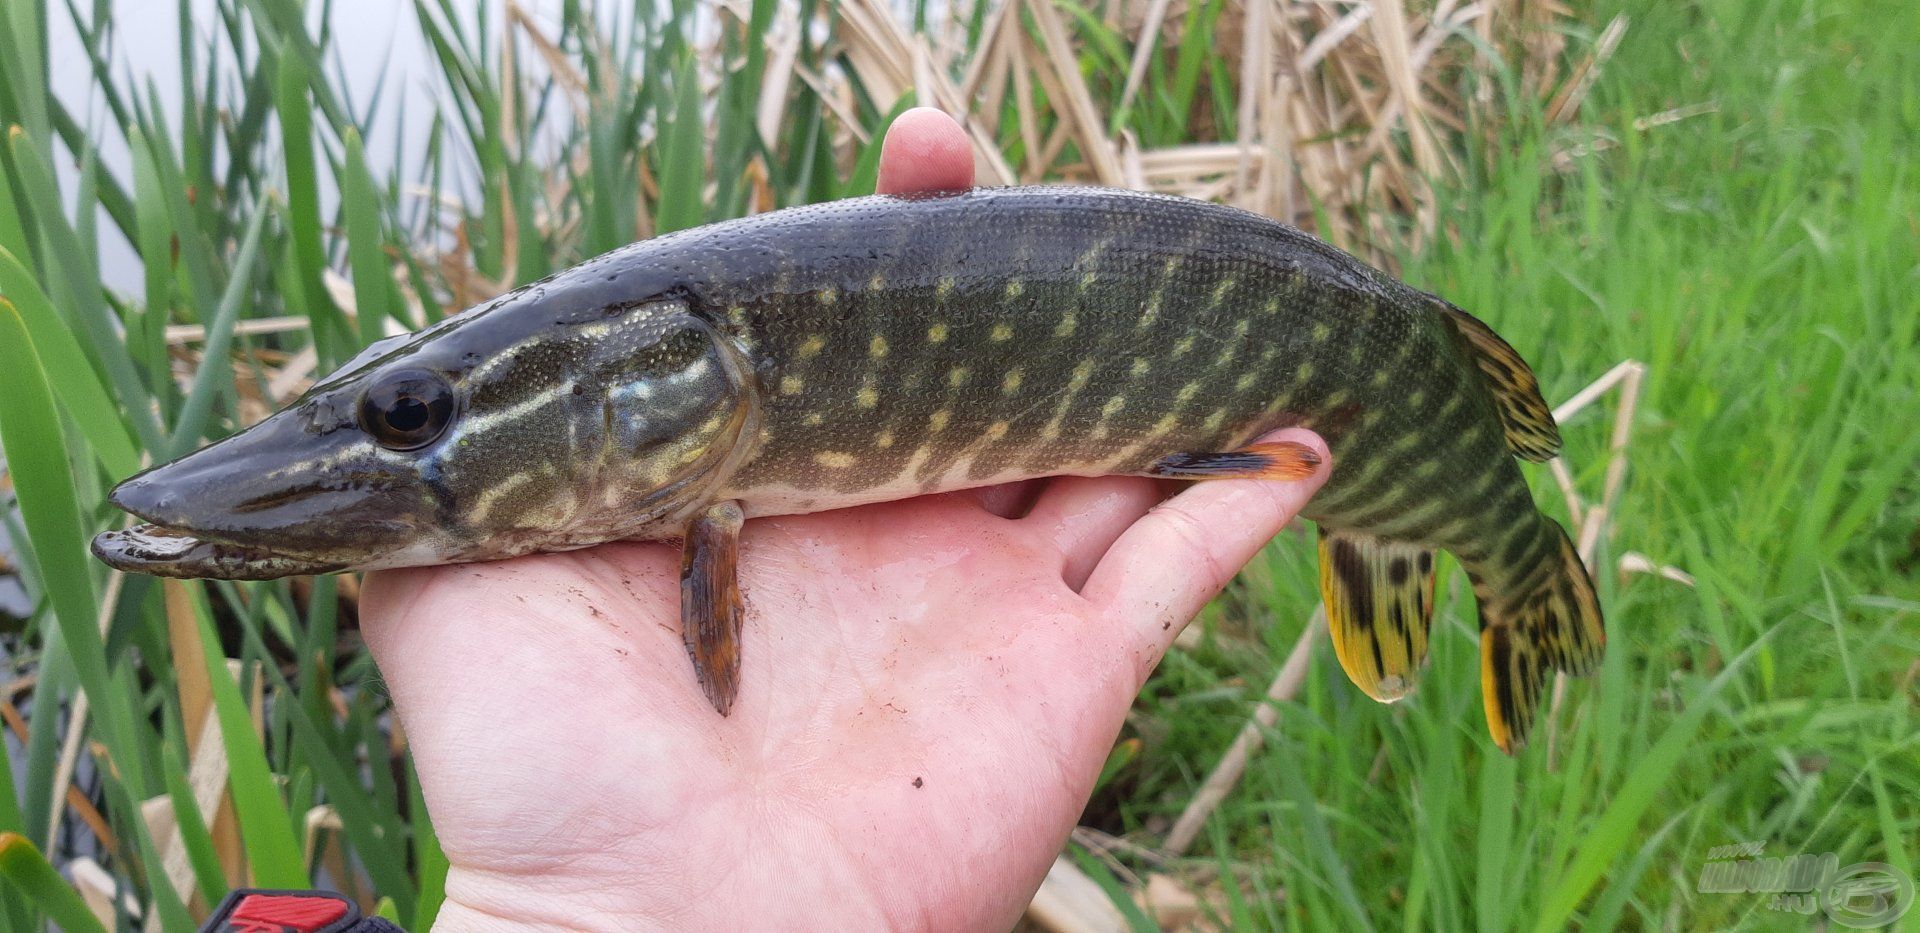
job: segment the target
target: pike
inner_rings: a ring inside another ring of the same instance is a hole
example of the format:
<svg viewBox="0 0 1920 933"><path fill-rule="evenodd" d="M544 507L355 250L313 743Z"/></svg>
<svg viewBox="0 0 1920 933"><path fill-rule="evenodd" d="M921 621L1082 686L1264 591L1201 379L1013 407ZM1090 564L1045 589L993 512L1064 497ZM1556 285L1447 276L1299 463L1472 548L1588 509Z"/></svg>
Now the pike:
<svg viewBox="0 0 1920 933"><path fill-rule="evenodd" d="M1382 702L1407 695L1427 657L1436 551L1450 551L1469 575L1480 611L1483 703L1494 742L1510 753L1522 746L1549 672L1588 673L1601 657L1605 632L1591 581L1562 528L1538 510L1514 459L1547 460L1559 449L1559 433L1526 362L1487 326L1446 301L1403 284L1300 231L1256 215L1187 199L1092 188L1032 187L856 199L784 210L659 237L614 251L413 334L380 341L260 424L119 484L109 499L147 523L97 536L93 552L115 568L165 576L246 579L500 559L624 539L683 540L682 631L702 690L724 716L737 692L742 602L734 575L741 522L1051 475L1301 479L1320 465L1306 446L1256 440L1288 425L1319 431L1333 455L1329 478L1304 513L1319 524L1320 582L1337 656L1357 687Z"/></svg>

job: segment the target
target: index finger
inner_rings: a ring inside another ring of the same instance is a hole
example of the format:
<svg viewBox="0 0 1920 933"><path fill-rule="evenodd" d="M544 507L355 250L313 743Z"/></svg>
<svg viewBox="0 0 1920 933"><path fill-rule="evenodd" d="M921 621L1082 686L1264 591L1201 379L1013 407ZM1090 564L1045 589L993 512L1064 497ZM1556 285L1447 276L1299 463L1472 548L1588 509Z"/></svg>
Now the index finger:
<svg viewBox="0 0 1920 933"><path fill-rule="evenodd" d="M1142 645L1158 646L1156 657L1253 556L1288 524L1324 482L1331 466L1326 444L1317 434L1301 429L1289 429L1266 436L1266 441L1289 441L1306 445L1321 455L1321 465L1306 479L1291 482L1249 479L1206 480L1155 507L1122 534L1091 573L1082 595L1127 623Z"/></svg>

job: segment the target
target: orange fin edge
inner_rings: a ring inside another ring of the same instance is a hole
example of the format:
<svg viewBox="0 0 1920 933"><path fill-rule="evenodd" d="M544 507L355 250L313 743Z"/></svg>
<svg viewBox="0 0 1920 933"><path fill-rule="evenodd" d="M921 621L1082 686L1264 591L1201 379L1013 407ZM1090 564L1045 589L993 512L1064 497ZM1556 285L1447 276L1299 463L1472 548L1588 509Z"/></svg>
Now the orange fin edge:
<svg viewBox="0 0 1920 933"><path fill-rule="evenodd" d="M1294 481L1310 477L1323 461L1313 448L1297 442L1279 441L1253 444L1237 450L1224 452L1178 452L1163 457L1145 470L1143 475L1163 478L1195 480L1241 478Z"/></svg>

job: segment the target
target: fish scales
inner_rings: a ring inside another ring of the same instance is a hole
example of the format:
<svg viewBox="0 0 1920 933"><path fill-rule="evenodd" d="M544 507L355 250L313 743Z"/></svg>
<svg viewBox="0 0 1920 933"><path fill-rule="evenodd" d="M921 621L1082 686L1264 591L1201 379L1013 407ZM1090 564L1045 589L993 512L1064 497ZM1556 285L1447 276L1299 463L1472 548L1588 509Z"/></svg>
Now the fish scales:
<svg viewBox="0 0 1920 933"><path fill-rule="evenodd" d="M1387 701L1404 694L1424 660L1435 551L1451 551L1469 572L1482 610L1484 693L1496 742L1518 748L1546 670L1589 670L1604 638L1590 584L1561 528L1537 510L1513 456L1550 457L1559 440L1531 372L1507 344L1467 314L1293 228L1244 212L1180 198L1089 188L1036 187L858 199L781 211L658 237L599 257L409 337L378 345L263 425L122 485L114 499L154 524L96 542L96 551L117 566L175 575L256 576L490 559L627 538L699 537L702 553L725 552L741 517L796 514L1044 475L1277 476L1313 465L1256 439L1293 425L1321 433L1333 458L1325 484L1304 511L1322 527L1322 584L1340 660L1364 691ZM685 620L696 659L734 658L724 637L741 612L702 555ZM701 683L724 710L734 679L702 669Z"/></svg>
<svg viewBox="0 0 1920 933"><path fill-rule="evenodd" d="M1447 501L1459 475L1507 460L1509 485L1518 481L1485 398L1460 398L1463 367L1422 297L1288 227L1179 199L1127 194L1093 196L1042 189L923 200L909 213L890 203L841 202L807 209L780 230L812 245L806 256L711 276L701 284L712 302L741 310L730 316L755 355L764 407L763 450L728 487L756 513L841 506L1026 476L1135 473L1170 450L1230 450L1274 428L1298 425L1323 431L1334 453L1333 472L1308 514L1339 523L1344 502Z"/></svg>

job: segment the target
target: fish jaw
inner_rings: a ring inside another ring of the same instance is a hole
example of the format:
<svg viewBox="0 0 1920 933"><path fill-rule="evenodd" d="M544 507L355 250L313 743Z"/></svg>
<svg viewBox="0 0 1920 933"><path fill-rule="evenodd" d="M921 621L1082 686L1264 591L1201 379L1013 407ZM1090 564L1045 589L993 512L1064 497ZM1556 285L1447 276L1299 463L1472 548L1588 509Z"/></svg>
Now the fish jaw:
<svg viewBox="0 0 1920 933"><path fill-rule="evenodd" d="M238 580L270 580L289 576L323 574L349 569L347 565L334 561L274 553L265 549L210 541L154 524L144 523L126 529L101 532L92 540L91 551L98 559L117 570L173 578L204 578Z"/></svg>

